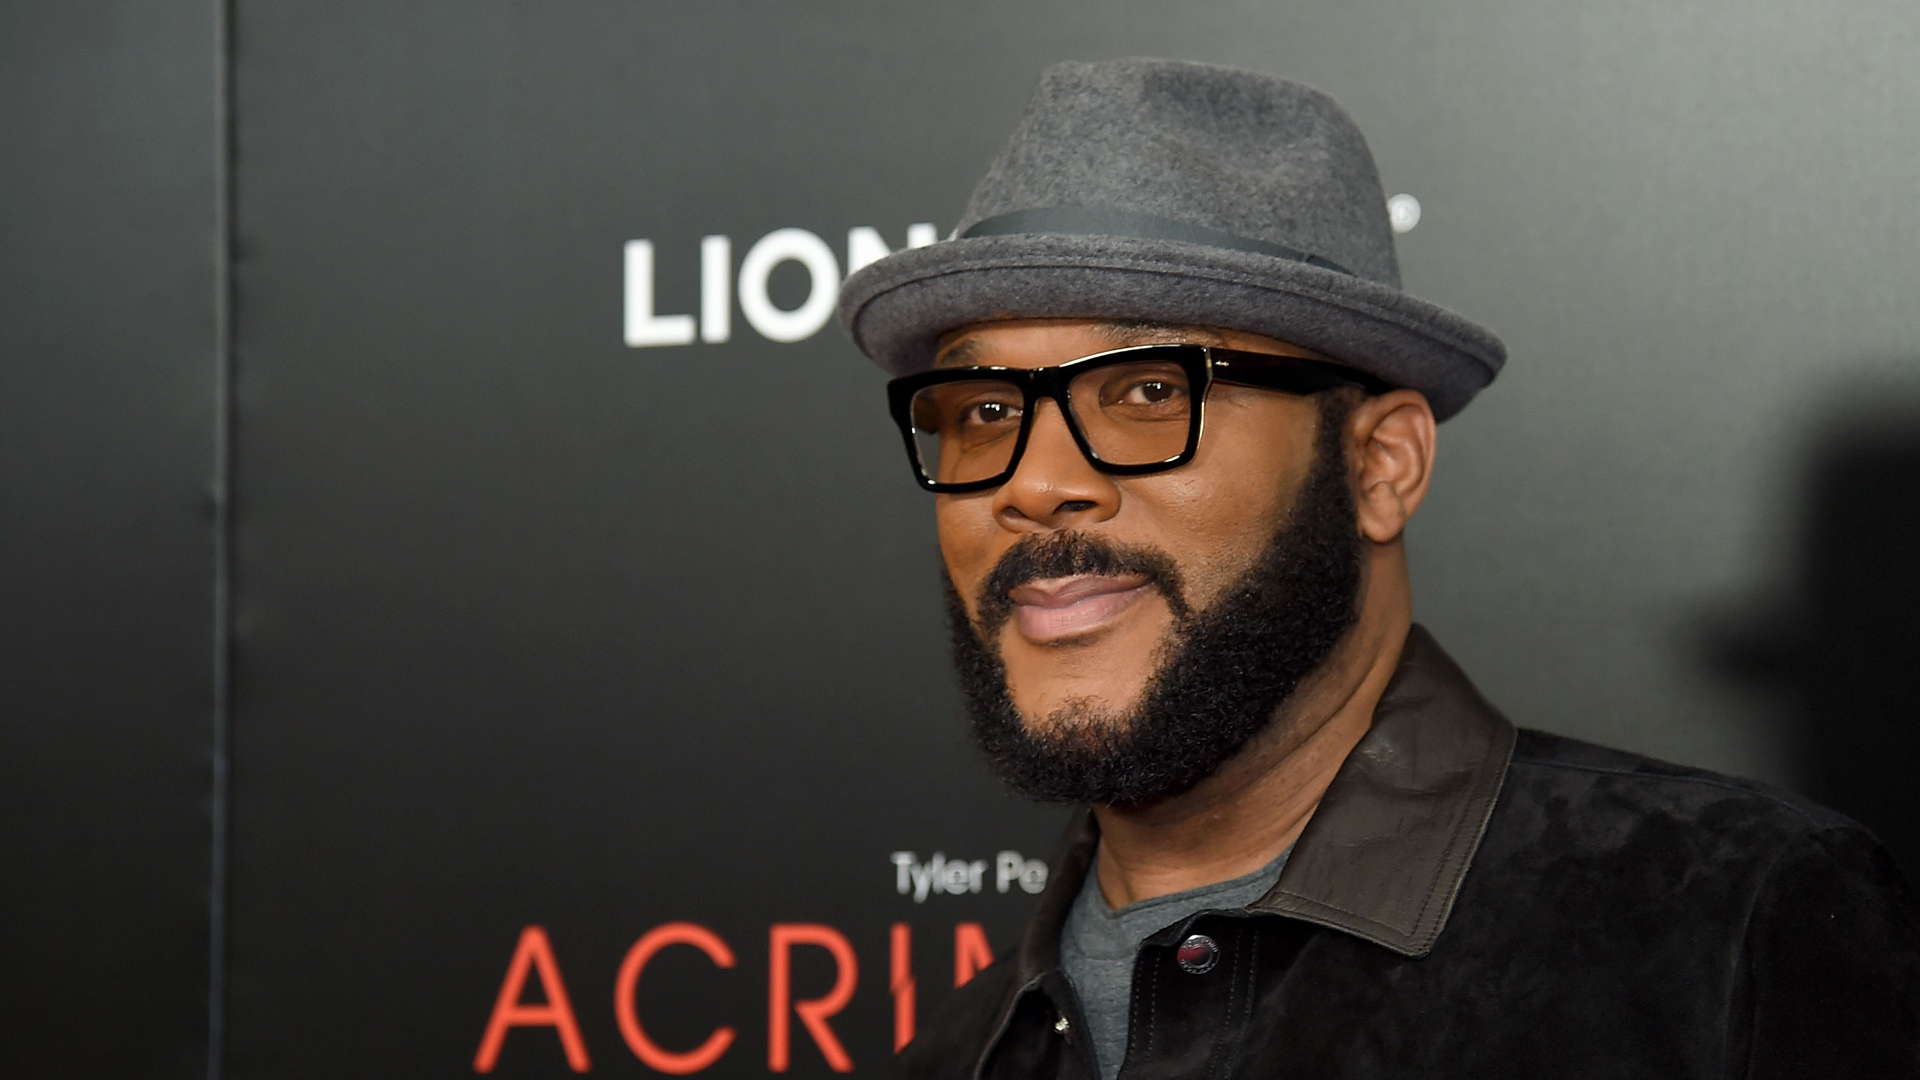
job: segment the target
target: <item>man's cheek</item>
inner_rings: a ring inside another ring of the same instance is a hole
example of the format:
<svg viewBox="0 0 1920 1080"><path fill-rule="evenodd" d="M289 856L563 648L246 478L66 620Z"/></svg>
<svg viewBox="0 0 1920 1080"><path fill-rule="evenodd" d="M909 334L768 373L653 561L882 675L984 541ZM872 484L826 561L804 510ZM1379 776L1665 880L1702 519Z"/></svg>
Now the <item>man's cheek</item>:
<svg viewBox="0 0 1920 1080"><path fill-rule="evenodd" d="M943 532L941 548L943 561L948 579L963 599L970 618L978 625L981 619L979 604L982 586L992 573L1003 551L984 544L957 542L959 538L950 538Z"/></svg>
<svg viewBox="0 0 1920 1080"><path fill-rule="evenodd" d="M962 608L971 624L977 629L983 624L983 614L980 609L981 585L985 575L979 572L969 572L965 567L957 568L949 564L946 569L947 580L957 595Z"/></svg>

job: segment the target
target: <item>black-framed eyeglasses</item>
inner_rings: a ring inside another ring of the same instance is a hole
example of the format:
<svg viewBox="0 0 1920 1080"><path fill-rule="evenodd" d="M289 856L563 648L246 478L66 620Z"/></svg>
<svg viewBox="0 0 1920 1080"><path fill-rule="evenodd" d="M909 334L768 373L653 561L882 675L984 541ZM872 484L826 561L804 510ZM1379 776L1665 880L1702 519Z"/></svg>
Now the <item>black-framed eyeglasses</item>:
<svg viewBox="0 0 1920 1080"><path fill-rule="evenodd" d="M1193 459L1203 431L1203 401L1215 380L1304 395L1351 385L1374 395L1390 389L1384 382L1350 368L1315 360L1189 344L1155 344L1108 350L1051 367L1029 369L985 366L938 368L888 382L890 409L902 432L916 477L923 488L938 493L963 493L999 486L1013 475L1025 450L1039 399L1050 398L1058 405L1077 446L1098 471L1118 475L1139 475L1177 468Z"/></svg>

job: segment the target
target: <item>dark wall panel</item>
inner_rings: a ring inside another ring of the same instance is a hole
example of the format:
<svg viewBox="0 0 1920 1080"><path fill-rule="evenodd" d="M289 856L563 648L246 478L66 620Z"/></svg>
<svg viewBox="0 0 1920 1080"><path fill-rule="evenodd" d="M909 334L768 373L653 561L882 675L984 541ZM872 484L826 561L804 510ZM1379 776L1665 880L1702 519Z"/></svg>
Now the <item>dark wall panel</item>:
<svg viewBox="0 0 1920 1080"><path fill-rule="evenodd" d="M2 970L0 1071L12 1076L177 1077L205 1075L208 918L215 394L217 8L208 2L168 2L0 5L0 348L0 787L0 966Z"/></svg>

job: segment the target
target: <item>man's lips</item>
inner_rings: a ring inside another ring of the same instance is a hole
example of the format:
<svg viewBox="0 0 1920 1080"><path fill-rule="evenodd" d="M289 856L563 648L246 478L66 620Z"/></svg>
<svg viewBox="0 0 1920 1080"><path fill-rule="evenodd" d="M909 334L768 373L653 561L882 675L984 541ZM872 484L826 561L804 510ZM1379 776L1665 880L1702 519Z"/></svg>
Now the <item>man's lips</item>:
<svg viewBox="0 0 1920 1080"><path fill-rule="evenodd" d="M1008 597L1014 604L1015 620L1022 636L1037 644L1048 644L1088 634L1106 628L1145 593L1149 579L1142 575L1107 576L1077 575L1069 577L1030 582L1009 590Z"/></svg>

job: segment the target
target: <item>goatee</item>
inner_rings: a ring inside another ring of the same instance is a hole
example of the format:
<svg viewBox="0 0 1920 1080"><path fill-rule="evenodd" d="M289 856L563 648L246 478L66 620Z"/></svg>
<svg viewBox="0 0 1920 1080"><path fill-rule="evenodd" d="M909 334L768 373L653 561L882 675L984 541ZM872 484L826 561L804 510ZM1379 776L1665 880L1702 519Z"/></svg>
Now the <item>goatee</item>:
<svg viewBox="0 0 1920 1080"><path fill-rule="evenodd" d="M1270 724L1283 703L1327 658L1356 621L1364 558L1341 440L1350 403L1345 395L1327 394L1320 399L1315 461L1295 503L1251 568L1204 610L1191 610L1174 560L1156 549L1121 545L1083 533L1061 532L1018 542L998 562L977 599L983 630L976 629L950 579L945 582L953 656L976 738L997 777L1018 793L1042 801L1141 808L1189 790L1220 767ZM1163 596L1175 620L1161 660L1134 709L1117 714L1085 701L1062 705L1032 731L1011 701L1004 664L991 644L1013 610L1007 592L1022 583L1080 573L1144 575Z"/></svg>

